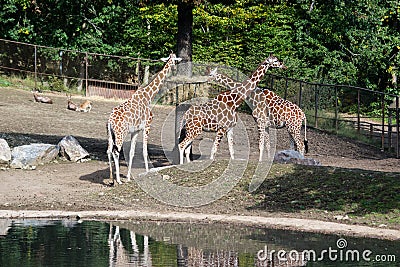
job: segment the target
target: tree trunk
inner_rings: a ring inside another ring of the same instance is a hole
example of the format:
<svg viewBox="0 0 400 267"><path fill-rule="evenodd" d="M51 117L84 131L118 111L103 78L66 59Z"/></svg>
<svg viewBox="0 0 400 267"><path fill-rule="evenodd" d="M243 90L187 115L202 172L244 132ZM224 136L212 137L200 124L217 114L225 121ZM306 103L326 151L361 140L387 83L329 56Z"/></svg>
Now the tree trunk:
<svg viewBox="0 0 400 267"><path fill-rule="evenodd" d="M193 3L186 3L180 0L177 8L178 12L178 22L177 45L177 56L182 58L181 66L178 70L180 75L186 75L191 76L192 47L192 38L193 16L193 10L194 6Z"/></svg>

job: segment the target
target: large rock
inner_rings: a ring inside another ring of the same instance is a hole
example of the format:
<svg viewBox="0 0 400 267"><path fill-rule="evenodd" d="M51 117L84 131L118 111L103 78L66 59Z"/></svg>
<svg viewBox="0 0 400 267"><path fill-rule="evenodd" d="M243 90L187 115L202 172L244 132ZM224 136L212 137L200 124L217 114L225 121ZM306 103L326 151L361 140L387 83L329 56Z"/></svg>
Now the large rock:
<svg viewBox="0 0 400 267"><path fill-rule="evenodd" d="M77 139L72 136L66 136L57 144L60 148L60 154L67 159L76 162L81 160L89 156L89 153L81 146L77 140Z"/></svg>
<svg viewBox="0 0 400 267"><path fill-rule="evenodd" d="M8 165L11 159L11 150L6 140L1 138L0 139L0 166L3 165Z"/></svg>
<svg viewBox="0 0 400 267"><path fill-rule="evenodd" d="M59 153L59 147L55 145L47 144L32 144L20 146L13 148L11 155L12 160L10 164L10 168L31 169L35 169L37 165L47 163L52 161L56 158Z"/></svg>
<svg viewBox="0 0 400 267"><path fill-rule="evenodd" d="M277 163L285 163L283 164L289 163L305 165L309 165L320 166L321 164L320 162L314 159L310 158L306 158L301 154L297 151L291 150L284 150L276 153L274 157L274 162Z"/></svg>

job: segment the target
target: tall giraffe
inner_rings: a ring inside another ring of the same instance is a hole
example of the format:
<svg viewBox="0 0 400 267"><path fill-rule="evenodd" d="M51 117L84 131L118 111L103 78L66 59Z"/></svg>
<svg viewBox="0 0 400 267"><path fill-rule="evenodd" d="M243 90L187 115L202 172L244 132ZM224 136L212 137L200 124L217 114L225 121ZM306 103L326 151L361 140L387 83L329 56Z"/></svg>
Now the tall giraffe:
<svg viewBox="0 0 400 267"><path fill-rule="evenodd" d="M117 183L121 184L119 169L119 157L125 137L130 133L131 146L130 147L127 180L130 181L132 163L135 151L135 148L137 137L140 131L143 131L143 155L147 172L149 170L147 156L148 156L147 147L147 141L153 116L150 107L151 102L161 87L161 86L172 66L181 60L181 58L177 58L175 54L171 53L168 58L161 59L166 63L164 67L148 85L139 88L134 92L130 98L113 109L108 120L107 126L108 138L108 147L107 152L109 161L110 175L110 179L114 185L112 162L111 155L112 155L114 162Z"/></svg>
<svg viewBox="0 0 400 267"><path fill-rule="evenodd" d="M269 67L280 68L285 68L287 67L271 54L266 60L261 63L258 67L246 81L240 84L232 90L222 92L213 99L203 104L191 106L185 113L181 122L181 135L184 131L186 135L178 145L180 154L180 164L183 164L183 157L185 152L187 161L190 162L190 150L193 140L204 130L213 131L217 132L211 152L210 159L214 159L222 137L227 134L230 156L234 160L233 139L233 128L237 122L237 117L236 110L240 105L257 85L262 78ZM216 69L212 72L216 73Z"/></svg>
<svg viewBox="0 0 400 267"><path fill-rule="evenodd" d="M306 136L306 117L303 111L295 104L280 97L271 90L257 88L250 93L248 98L253 109L252 115L256 122L257 122L259 134L259 149L260 153L259 157L259 161L262 161L264 147L266 147L269 156L270 150L270 145L268 129L271 126L278 128L286 127L289 134L291 149L295 148L303 155L308 152L308 142ZM233 90L240 85L240 83L222 74L214 73L210 73L216 81ZM301 131L303 119L305 128L304 137L304 141L301 140Z"/></svg>

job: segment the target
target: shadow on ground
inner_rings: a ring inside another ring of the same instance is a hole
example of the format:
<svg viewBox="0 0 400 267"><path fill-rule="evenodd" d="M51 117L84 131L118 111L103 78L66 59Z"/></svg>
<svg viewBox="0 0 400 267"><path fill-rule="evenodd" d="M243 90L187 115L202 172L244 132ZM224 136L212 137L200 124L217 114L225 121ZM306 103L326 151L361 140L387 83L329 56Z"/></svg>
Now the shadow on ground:
<svg viewBox="0 0 400 267"><path fill-rule="evenodd" d="M261 186L255 193L264 200L249 208L251 210L259 209L274 212L295 212L303 210L314 209L333 211L344 211L348 214L361 215L373 213L388 213L394 211L398 213L400 205L400 184L399 173L391 172L382 172L330 167L318 167L298 165L291 165L291 169L288 166L276 164L270 174L269 179L265 180ZM287 171L282 171L283 168L288 168Z"/></svg>

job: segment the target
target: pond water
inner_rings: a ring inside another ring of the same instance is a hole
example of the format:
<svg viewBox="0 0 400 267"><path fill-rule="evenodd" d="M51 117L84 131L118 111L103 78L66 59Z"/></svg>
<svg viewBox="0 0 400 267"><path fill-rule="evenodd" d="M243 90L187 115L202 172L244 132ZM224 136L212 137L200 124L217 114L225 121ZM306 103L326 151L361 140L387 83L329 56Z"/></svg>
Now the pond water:
<svg viewBox="0 0 400 267"><path fill-rule="evenodd" d="M0 266L150 266L400 266L400 241L388 241L315 234L260 228L244 227L225 224L204 224L119 221L108 222L104 221L40 220L0 220ZM303 261L303 254L307 260Z"/></svg>

